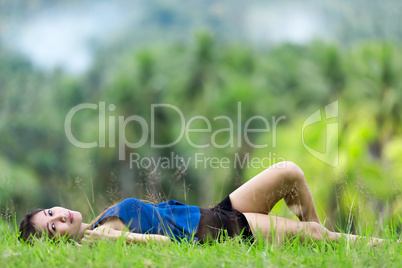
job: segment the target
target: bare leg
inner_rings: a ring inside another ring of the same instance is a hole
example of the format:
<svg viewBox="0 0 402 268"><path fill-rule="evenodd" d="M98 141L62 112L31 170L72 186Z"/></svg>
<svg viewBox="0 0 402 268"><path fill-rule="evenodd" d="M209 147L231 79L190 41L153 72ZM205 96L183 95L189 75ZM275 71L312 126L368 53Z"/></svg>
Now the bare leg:
<svg viewBox="0 0 402 268"><path fill-rule="evenodd" d="M295 164L289 161L277 163L254 177L230 194L230 198L233 208L243 213L251 212L256 213L268 214L277 202L283 198L291 211L302 221L312 221L321 224L309 189L302 170Z"/></svg>
<svg viewBox="0 0 402 268"><path fill-rule="evenodd" d="M284 218L255 213L244 213L245 216L251 227L253 234L261 234L264 239L273 242L283 243L284 240L298 236L302 242L312 240L316 241L321 240L338 240L341 236L345 237L351 241L354 241L365 237L348 234L342 234L330 231L320 224L316 222L301 222ZM368 238L368 245L376 245L384 241L383 239L373 238Z"/></svg>

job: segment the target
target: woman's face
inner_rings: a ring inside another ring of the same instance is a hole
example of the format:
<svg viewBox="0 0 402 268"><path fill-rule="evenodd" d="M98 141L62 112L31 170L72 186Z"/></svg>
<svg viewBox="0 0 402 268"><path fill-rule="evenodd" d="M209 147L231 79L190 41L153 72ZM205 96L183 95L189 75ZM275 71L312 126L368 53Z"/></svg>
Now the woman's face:
<svg viewBox="0 0 402 268"><path fill-rule="evenodd" d="M82 222L82 216L80 212L76 211L71 211L65 208L59 207L55 207L43 210L35 215L32 220L33 225L37 228L41 230L45 233L50 237L60 238L67 234L70 238L74 238L78 237L79 232Z"/></svg>

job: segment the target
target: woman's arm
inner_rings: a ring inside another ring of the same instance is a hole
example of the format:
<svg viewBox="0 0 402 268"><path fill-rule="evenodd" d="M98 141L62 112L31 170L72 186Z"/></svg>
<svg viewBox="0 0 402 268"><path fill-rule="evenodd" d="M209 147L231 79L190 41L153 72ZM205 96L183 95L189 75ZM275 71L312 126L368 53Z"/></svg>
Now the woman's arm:
<svg viewBox="0 0 402 268"><path fill-rule="evenodd" d="M82 242L89 242L91 243L101 239L104 240L113 240L115 241L122 237L125 239L127 244L134 243L140 243L145 244L150 241L154 241L163 244L167 244L171 242L170 237L162 235L148 234L132 233L128 231L123 231L115 230L109 226L105 226L101 225L103 226L98 227L93 230L86 230L84 234L84 239L83 237Z"/></svg>

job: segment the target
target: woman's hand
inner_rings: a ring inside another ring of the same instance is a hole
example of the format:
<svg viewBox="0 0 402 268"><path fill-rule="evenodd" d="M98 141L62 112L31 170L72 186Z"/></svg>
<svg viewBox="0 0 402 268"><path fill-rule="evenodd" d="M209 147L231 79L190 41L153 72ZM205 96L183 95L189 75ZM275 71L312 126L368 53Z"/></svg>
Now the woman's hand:
<svg viewBox="0 0 402 268"><path fill-rule="evenodd" d="M121 233L109 227L102 227L102 226L96 228L92 230L86 230L84 234L84 236L82 240L83 243L95 243L99 240L117 240L120 234Z"/></svg>

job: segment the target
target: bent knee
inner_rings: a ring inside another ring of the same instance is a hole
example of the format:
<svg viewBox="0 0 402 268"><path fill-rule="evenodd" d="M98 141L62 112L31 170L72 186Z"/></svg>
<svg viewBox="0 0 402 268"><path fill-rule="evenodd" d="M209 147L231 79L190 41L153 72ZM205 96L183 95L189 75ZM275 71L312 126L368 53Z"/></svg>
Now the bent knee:
<svg viewBox="0 0 402 268"><path fill-rule="evenodd" d="M301 179L304 179L304 173L300 167L298 165L291 161L284 161L276 164L278 169L280 169L286 179L291 179L289 180L293 181Z"/></svg>

